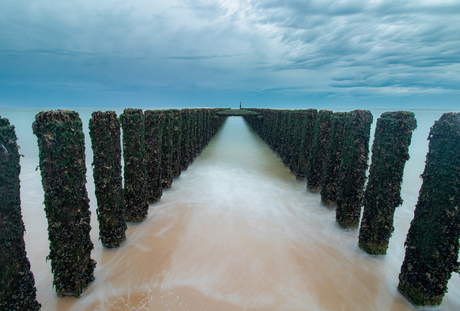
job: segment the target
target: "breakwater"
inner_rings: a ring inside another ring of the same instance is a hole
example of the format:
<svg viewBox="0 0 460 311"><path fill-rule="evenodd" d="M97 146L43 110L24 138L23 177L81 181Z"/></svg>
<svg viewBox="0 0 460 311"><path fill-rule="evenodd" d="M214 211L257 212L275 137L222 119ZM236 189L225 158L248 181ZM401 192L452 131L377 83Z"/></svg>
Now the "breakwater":
<svg viewBox="0 0 460 311"><path fill-rule="evenodd" d="M93 174L98 205L97 212L101 241L105 248L116 248L125 240L126 222L141 222L147 217L149 201L153 203L161 198L162 188L171 187L172 178L177 178L188 166L209 142L227 116L217 116L218 109L202 109L149 111L127 108L119 117L112 111L93 113L89 125L93 155ZM76 111L43 111L36 116L33 126L34 133L37 137L40 154L40 168L45 196L45 209L48 220L48 229L50 244L50 254L47 258L51 260L54 277L53 285L59 295L67 295L80 296L88 285L95 279L93 273L96 263L90 256L93 245L89 237L90 227L89 201L86 189L86 175L84 138L81 119ZM124 186L121 188L121 163L122 157L124 162ZM120 124L123 132L123 158L120 143L121 137ZM33 287L28 297L33 303L34 295ZM18 288L10 288L8 293L15 292ZM10 263L7 267L15 268Z"/></svg>
<svg viewBox="0 0 460 311"><path fill-rule="evenodd" d="M416 127L414 113L403 111L383 113L377 123L369 181L365 187L372 113L365 110L357 110L345 113L322 110L315 114L312 139L309 150L298 151L309 155L306 178L308 191L321 192L321 199L324 205L336 205L336 221L342 228L356 228L360 225L361 211L364 197L364 215L361 223L358 243L361 249L371 254L385 255L393 229L393 216L396 207L402 204L400 193L405 163L408 159L408 151L412 134ZM406 256L401 269L398 288L415 306L439 306L447 290L447 283L453 272L460 272L458 261L460 230L460 201L459 197L460 163L459 137L460 133L460 114L446 113L434 125L429 135L430 145L419 200L406 242ZM252 109L263 117L245 116L246 121L278 154L285 164L292 163L292 158L298 155L291 152L293 146L306 146L305 142L293 141L302 137L300 122L291 122L306 111ZM300 178L295 166L290 166L291 171ZM311 124L311 120L304 118L304 124Z"/></svg>
<svg viewBox="0 0 460 311"><path fill-rule="evenodd" d="M182 206L180 202L176 213L172 213L169 218L165 218L166 222L165 225L168 223L174 223L174 219L180 219L185 212L185 216L186 214L185 220L187 220L189 216L194 214L190 212L197 213L193 209L195 203L200 206L204 204L204 205L208 205L208 203L203 203L203 200L200 199L200 196L197 197L198 194L203 195L205 192L203 199L207 198L210 199L205 202L211 202L210 200L218 202L220 203L212 208L212 213L216 213L215 217L216 216L222 215L222 220L226 220L219 225L219 228L225 229L225 224L227 220L232 224L235 219L230 217L227 213L222 214L218 214L221 202L228 201L232 201L232 198L237 198L239 194L245 196L246 192L240 190L245 190L237 187L228 188L229 192L226 198L221 198L225 201L219 201L217 197L212 195L213 191L213 184L216 187L222 187L221 183L215 182L221 179L226 177L226 173L222 170L217 171L219 178L211 178L212 182L209 183L203 182L209 179L210 175L207 173L215 172L215 167L212 165L206 165L207 162L214 162L210 156L214 156L216 152L216 147L220 151L222 148L222 152L218 152L224 154L227 161L233 165L234 161L230 160L237 155L230 151L234 149L229 149L223 145L222 139L227 139L227 136L223 136L220 134L218 139L220 139L218 144L214 143L212 144L213 149L208 149L205 156L196 164L198 165L197 170L189 171L185 176L185 178L181 178L178 182L178 187L173 188L171 191L167 191L167 196L166 200L162 200L162 203L159 205L155 205L155 208L150 208L149 214L153 217L149 217L149 221L140 226L136 226L131 228L131 236L134 232L137 237L140 233L149 237L141 240L144 241L138 246L128 248L124 247L122 249L115 252L102 252L102 258L101 255L101 250L100 252L101 247L100 243L94 243L97 244L95 251L92 252L99 265L103 265L99 268L104 267L104 269L99 269L97 273L96 278L99 282L91 286L91 290L86 293L85 292L85 296L90 297L94 291L100 292L104 292L104 286L103 282L108 276L114 283L115 286L116 279L121 277L123 275L126 280L130 279L133 283L136 275L134 264L135 260L132 256L132 254L139 254L134 256L140 256L139 258L145 257L146 248L148 241L154 239L155 243L148 244L148 248L151 249L148 257L155 262L155 266L160 260L155 259L158 255L160 259L161 258L166 255L164 253L163 247L159 248L155 247L156 243L160 243L158 245L162 245L162 238L164 234L163 231L165 228L160 224L162 223L157 223L157 219L162 218L158 216L163 215L165 211L169 210L172 206L170 205L172 204L171 199L171 195L174 196L174 202L182 195L188 198L184 198ZM351 231L343 235L337 233L341 232L335 230L334 226L330 226L324 222L324 219L320 222L328 228L322 228L323 233L327 233L323 230L329 231L335 235L339 234L338 237L332 237L334 243L329 246L331 251L336 248L342 250L338 252L343 255L337 256L333 262L340 262L342 268L338 269L332 268L335 266L331 266L330 270L336 271L333 277L327 275L326 271L321 268L321 262L327 263L326 262L331 263L332 258L328 257L332 254L328 251L327 254L323 252L319 249L314 246L309 244L309 240L317 241L314 243L320 243L320 245L322 241L330 240L331 237L325 237L319 239L315 239L315 235L320 232L317 229L313 230L309 230L305 227L304 230L301 230L306 239L296 242L301 242L302 245L309 245L308 248L313 248L321 254L322 261L318 262L314 265L319 270L316 272L323 276L321 278L324 280L320 282L318 278L318 284L320 288L323 281L324 285L329 284L333 284L335 280L339 281L343 277L349 273L351 273L349 277L355 279L355 277L350 276L355 274L356 278L356 282L361 282L362 281L369 286L371 284L381 284L377 286L381 289L378 290L379 294L379 297L381 297L380 302L384 300L387 304L387 309L393 303L399 304L399 298L388 297L388 295L385 295L387 285L389 286L391 292L391 287L396 289L396 284L392 286L392 280L397 279L397 273L395 277L385 276L385 272L383 276L382 274L383 270L379 270L379 267L386 271L387 271L388 267L388 260L393 261L395 260L394 256L395 252L399 247L398 245L395 249L395 242L396 244L400 243L400 237L393 237L392 242L392 247L388 256L389 256L383 263L380 259L374 260L369 257L364 256L354 250L351 244L346 241L351 240L350 237L353 237L354 235ZM268 261L271 257L274 260L281 259L279 255L285 253L277 247L276 240L277 239L273 240L274 234L276 232L282 236L284 235L278 231L279 229L276 224L282 225L285 224L286 220L282 214L280 215L277 210L272 207L268 209L262 209L262 205L261 207L260 204L257 204L258 201L265 204L268 204L267 206L271 206L265 200L258 195L259 192L258 187L261 190L266 187L266 174L259 172L261 179L255 179L249 175L245 171L241 171L241 168L238 167L238 170L235 170L235 173L239 173L237 174L244 179L239 180L238 184L244 185L244 188L247 188L251 193L255 193L248 196L252 198L253 203L249 204L245 204L244 202L238 202L237 204L242 206L238 209L239 218L243 219L247 213L251 213L247 216L251 215L251 219L258 219L262 220L260 217L271 219L269 216L273 213L273 215L278 215L276 221L273 221L273 224L267 232L270 237L269 240L272 240L269 247L267 243L267 250L276 250L276 254L267 258ZM254 160L254 163L258 163L254 166L259 166L264 169L269 176L273 175L275 177L281 182L277 186L275 181L274 186L271 190L273 194L277 194L277 190L282 190L284 196L287 200L281 200L281 195L279 201L275 204L281 207L287 204L286 208L290 208L292 206L292 202L285 196L290 196L295 197L298 201L297 195L290 192L285 186L286 181L284 177L278 174L274 175L272 170L283 171L282 165L277 165L273 164L269 167L267 167L265 161L264 156L261 156L261 154L250 151L250 147L246 142L246 145L241 141L235 137L235 140L233 144L234 148L245 149L249 151L245 156ZM319 210L321 214L327 215L331 216L332 209L323 209L327 212L322 212L320 206L315 204L316 199L319 199L319 195L312 196L307 193L303 195L305 201L304 204L300 204L301 202L300 200L298 203L300 209L300 205L305 205L304 206L305 212L307 217L310 218L316 214L316 211L311 209L312 206L314 209ZM206 217L202 214L196 216L204 219L200 223L201 225L196 228L194 227L186 230L188 233L190 229L197 229L194 231L193 237L202 243L212 250L214 253L214 246L209 244L203 243L203 239L210 233L210 228L206 227L206 221L207 217ZM121 258L121 252L127 253L131 254L123 259L123 262L119 262L114 268L115 269L110 268L109 276L105 275L109 272L106 267L111 267L111 263L109 262L109 258ZM375 286L371 286L367 289L358 287L361 288L356 292L362 293L366 296L370 294L369 299L375 299L371 297L377 298L377 292L374 293L374 290L376 290L377 285ZM228 241L234 241L230 244L226 243L226 245L230 247L234 246L240 249L245 250L244 245L241 245L241 243L236 243L235 239L238 239L234 235L229 232L226 232L229 234ZM196 193L197 195L192 196L190 195L198 190L193 190L186 188L194 185L184 186L189 184L188 179L194 179L189 182L197 183L200 189L204 187L209 189L209 191L199 191ZM184 258L183 262L190 262L191 266L196 265L196 261L193 260L198 258L192 255L196 253L192 252L194 253L190 253L192 256L187 256L188 260ZM363 267L363 269L359 268L360 264L350 266L351 262L348 263L347 257L349 259L350 255L354 256L353 262L358 261ZM153 270L149 273L149 269L146 265L142 264L142 260L138 261L145 268L140 270L142 270L142 275L147 272L147 275L152 275ZM350 295L356 299L356 304L363 306L367 304L365 304L366 299L360 299L356 296ZM309 264L309 263L313 265L314 259L311 257L306 257L301 259L305 264ZM250 236L246 230L241 230L242 228L238 226L238 232L241 232L247 239L251 240ZM452 290L458 288L453 286L459 282L455 283L459 277L456 277L453 284L451 281L450 290L451 292L448 297L452 297ZM305 187L305 183L295 183L293 180L292 185L290 181L289 183L291 186L295 186L296 189L302 186ZM423 132L417 136L419 138L419 142L422 141L420 144L423 145L423 140L424 139L420 139L420 136L426 137L425 132L428 133L425 126L425 130L421 131ZM132 235L128 240L127 244L125 243L122 245L131 245L131 243L135 243L132 245L138 245L139 243L132 239ZM257 185L253 186L259 185L255 188L250 186L250 183L244 183L245 178L246 179L250 180ZM233 257L232 263L237 258L241 257L244 254L236 254L232 257L229 253L229 259ZM198 171L198 168L204 164L207 168L209 166L209 172L201 170ZM28 228L28 232L33 234L34 230L34 226L29 223ZM23 182L26 181L26 189L30 189L30 185L28 185L27 180L26 174L25 176L21 178ZM446 307L452 305L452 299L450 298L445 300ZM200 250L200 254L203 250L197 245L194 244L189 246L193 248L193 249ZM409 179L405 175L406 185L407 187L412 182L409 174ZM335 297L332 301L337 298L337 295L334 295L335 290L331 286L331 297ZM67 304L68 300L61 300L57 303L61 306ZM43 273L39 273L38 275L40 282L38 283L43 284ZM39 285L41 286L40 293L41 291L41 301L47 301L43 297L43 285ZM238 128L243 127L241 128L246 128L246 126L241 124L239 121L237 122L232 122L238 125ZM396 233L400 236L401 227L401 223L397 224L398 228ZM350 286L355 289L358 288L354 281L351 280ZM192 177L198 174L204 177L197 180ZM27 156L26 158L26 162L20 162L25 164L26 171L30 169L27 163ZM202 254L207 254L211 261L213 257L210 252L205 252ZM407 202L409 195L406 190L404 197L405 201ZM296 263L289 260L285 258L290 265L296 266ZM107 297L111 297L110 296L111 289L107 289L105 293L106 293ZM172 267L178 268L177 265L176 258L172 264ZM75 299L75 304L84 305L84 303L81 299L78 303ZM130 286L131 294L133 294L136 287ZM255 209L260 210L261 214L254 215ZM126 268L126 262L131 262L131 268ZM88 159L92 159L92 154L90 153L86 155ZM312 228L310 229L316 228L312 223L306 226ZM302 275L307 275L311 276L307 279L311 279L312 274L305 274L303 269ZM302 218L304 213L300 212L296 214ZM146 231L143 228L148 225L151 229ZM92 224L93 228L93 232L98 230L94 230L95 227L96 229L98 225ZM156 233L157 229L161 235L155 238ZM91 182L88 189L90 190L90 194L93 193L91 186ZM287 266L281 270L288 273L289 269L286 271ZM172 247L173 249L177 247L173 241ZM143 280L137 280L136 283L141 284ZM26 144L24 142L20 144L23 148ZM133 299L128 302L131 305L133 305ZM342 245L345 247L339 247L345 241L346 245ZM91 198L94 207L95 199ZM97 241L97 237L93 237L93 241ZM397 258L396 260L400 265L401 261ZM380 263L376 266L372 265L372 263L376 263ZM417 155L415 153L411 155L417 158ZM299 197L301 194L301 189L298 189L299 193ZM387 310L383 305L381 310ZM90 174L89 176L89 180L93 180ZM261 275L266 276L268 275L265 272ZM206 193L210 193L211 195L209 198ZM30 210L27 209L27 212L30 216ZM412 199L409 199L409 208L411 203L410 203ZM135 251L143 249L140 253ZM204 259L203 263L207 263L208 261ZM274 196L269 196L272 201ZM37 202L41 201L39 197L38 200L34 200ZM227 125L227 131L231 128ZM32 193L28 193L26 192L29 197ZM178 272L181 270L172 269ZM221 278L217 277L216 282ZM418 178L415 178L415 182L417 182ZM404 222L410 223L406 219ZM213 231L214 233L213 235L219 233ZM351 249L353 251L347 251L347 249ZM40 203L36 204L39 209L39 204ZM315 218L317 223L319 219ZM112 304L114 299L116 299L112 297ZM251 145L255 142L251 141ZM404 231L404 227L403 225L402 231ZM259 252L260 252L260 248L257 248ZM409 162L414 163L414 160ZM33 254L32 252L33 257L37 256ZM341 256L344 256L342 261ZM263 263L267 260L262 260ZM91 149L87 147L88 151ZM279 166L281 168L274 168ZM183 192L181 195L181 188ZM27 203L27 199L25 204L31 204ZM234 208L232 204L232 211ZM271 277L269 274L268 276L270 279ZM156 210L159 208L158 213ZM175 232L174 230L169 233ZM166 284L169 283L165 280ZM370 309L376 309L374 308L367 308ZM235 121L238 119L235 117ZM263 148L267 150L269 148ZM28 223L26 220L26 226ZM216 235L214 239L217 239ZM338 245L336 247L332 245ZM44 256L40 257L44 259ZM243 260L240 264L243 264ZM200 264L199 267L203 267ZM122 272L126 270L126 273ZM234 278L230 278L231 281ZM368 283L372 280L372 283ZM121 285L117 285L117 288ZM158 301L156 298L154 301ZM258 141L256 144L259 145ZM167 210L164 209L166 206ZM234 178L232 176L232 181ZM406 208L408 207L406 203ZM355 252L357 253L355 257ZM42 260L40 258L40 263ZM214 271L213 269L209 271ZM376 275L373 277L374 273ZM149 279L151 277L146 277ZM347 284L349 282L344 282ZM276 160L276 157L273 158ZM218 177L213 175L211 176ZM49 303L46 304L49 306ZM268 151L268 153L272 153ZM232 155L232 157L228 156ZM184 206L186 207L184 210ZM257 218L253 217L257 216ZM179 253L176 255L180 255ZM119 273L115 271L121 272ZM94 299L94 297L90 299ZM119 291L120 289L116 290ZM385 294L382 296L380 295ZM222 164L219 165L222 166ZM409 182L406 181L409 180ZM401 211L401 209L398 210ZM92 218L95 219L95 217ZM259 227L259 225L256 226ZM301 226L304 227L304 225ZM307 280L304 281L307 282Z"/></svg>

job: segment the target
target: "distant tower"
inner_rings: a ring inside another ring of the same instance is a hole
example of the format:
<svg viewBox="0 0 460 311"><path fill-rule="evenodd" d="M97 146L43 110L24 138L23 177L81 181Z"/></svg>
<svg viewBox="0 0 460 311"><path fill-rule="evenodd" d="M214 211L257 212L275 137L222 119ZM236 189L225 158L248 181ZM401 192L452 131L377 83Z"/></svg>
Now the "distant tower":
<svg viewBox="0 0 460 311"><path fill-rule="evenodd" d="M239 107L241 110L241 105L242 103L240 101L240 107Z"/></svg>

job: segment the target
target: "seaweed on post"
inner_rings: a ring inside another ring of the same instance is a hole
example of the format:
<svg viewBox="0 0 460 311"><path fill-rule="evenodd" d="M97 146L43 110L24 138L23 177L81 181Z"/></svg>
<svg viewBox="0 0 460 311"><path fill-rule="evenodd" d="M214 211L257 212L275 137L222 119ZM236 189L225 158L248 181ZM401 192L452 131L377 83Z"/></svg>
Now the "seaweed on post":
<svg viewBox="0 0 460 311"><path fill-rule="evenodd" d="M401 267L398 289L409 301L418 306L436 306L440 305L447 290L448 281L454 271L459 271L458 255L459 251L460 223L460 113L445 113L432 127L429 136L429 149L426 159L425 169L422 175L423 182L420 191L414 215L405 243L405 258Z"/></svg>
<svg viewBox="0 0 460 311"><path fill-rule="evenodd" d="M371 112L367 110L355 110L349 113L348 121L345 127L345 137L343 145L342 164L341 164L339 180L339 191L337 199L336 220L343 228L358 228L360 217L363 198L364 187L366 179L366 173L368 165L370 130L373 119Z"/></svg>
<svg viewBox="0 0 460 311"><path fill-rule="evenodd" d="M174 109L172 111L172 177L175 178L179 177L181 173L181 123L182 111Z"/></svg>
<svg viewBox="0 0 460 311"><path fill-rule="evenodd" d="M332 117L332 128L330 133L324 172L323 181L321 191L321 202L327 206L332 206L337 204L337 198L339 186L338 184L339 180L339 176L342 157L344 136L345 134L345 126L348 114L344 112L335 112Z"/></svg>
<svg viewBox="0 0 460 311"><path fill-rule="evenodd" d="M197 133L197 116L196 109L191 109L189 112L189 119L190 119L189 123L190 129L189 127L190 137L189 158L189 164L193 163L196 157Z"/></svg>
<svg viewBox="0 0 460 311"><path fill-rule="evenodd" d="M298 168L296 171L296 179L306 179L309 165L310 165L310 154L313 140L314 136L314 127L317 113L317 109L309 109L302 112L302 116L301 125L302 129L300 145L300 150L298 156Z"/></svg>
<svg viewBox="0 0 460 311"><path fill-rule="evenodd" d="M302 110L297 110L293 112L293 129L291 146L289 167L291 171L297 176L298 175L299 161L299 156L300 146L302 135Z"/></svg>
<svg viewBox="0 0 460 311"><path fill-rule="evenodd" d="M327 152L328 140L331 129L332 111L326 110L320 110L316 116L314 128L314 134L311 148L309 164L306 177L307 179L307 189L313 192L318 192L321 190L323 178L325 161Z"/></svg>
<svg viewBox="0 0 460 311"><path fill-rule="evenodd" d="M191 137L190 133L191 129L190 120L190 110L185 108L182 112L182 121L181 132L182 136L181 143L181 156L180 165L181 171L183 171L187 169L190 162L190 151L191 143L190 141Z"/></svg>
<svg viewBox="0 0 460 311"><path fill-rule="evenodd" d="M161 153L161 182L162 188L167 188L171 187L173 181L172 172L172 139L173 135L172 128L173 124L172 119L172 114L171 110L165 110L163 116L163 130Z"/></svg>
<svg viewBox="0 0 460 311"><path fill-rule="evenodd" d="M359 247L370 254L381 255L386 254L390 238L394 229L393 224L395 208L403 203L400 194L405 164L409 157L409 146L411 142L412 133L417 126L415 117L412 112L400 111L383 113L377 121L374 140L372 148L372 162L369 171L369 178L364 195L364 204L363 215L360 227L359 236Z"/></svg>
<svg viewBox="0 0 460 311"><path fill-rule="evenodd" d="M90 238L90 217L89 202L86 185L85 144L81 119L76 111L43 111L36 115L33 125L33 132L37 136L39 148L39 162L44 192L44 197L45 210L48 221L48 229L50 244L50 254L46 258L50 260L54 278L53 283L58 294L80 296L84 290L94 279L93 274L96 262L89 257L94 246Z"/></svg>
<svg viewBox="0 0 460 311"><path fill-rule="evenodd" d="M146 151L145 156L147 175L147 198L149 203L153 203L159 201L162 195L161 172L162 145L163 125L164 118L163 115L163 111L155 110L148 110L144 112L145 132L145 149Z"/></svg>
<svg viewBox="0 0 460 311"><path fill-rule="evenodd" d="M197 130L198 128L197 135L198 135L197 140L197 155L199 155L204 148L205 141L204 134L204 109L198 109Z"/></svg>
<svg viewBox="0 0 460 311"><path fill-rule="evenodd" d="M117 247L125 240L126 236L125 232L127 227L124 216L124 204L122 184L121 150L120 137L120 123L115 112L111 111L104 112L98 111L92 113L92 117L89 122L89 130L93 154L93 175L95 186L95 193L97 200L97 216L99 223L99 237L104 247L109 248L113 248Z"/></svg>
<svg viewBox="0 0 460 311"><path fill-rule="evenodd" d="M34 276L30 268L30 263L26 255L24 236L25 229L21 213L20 190L20 155L18 151L17 139L14 126L10 125L9 120L0 117L0 243L1 247L0 266L0 310L40 310L41 305L36 301L36 290Z"/></svg>
<svg viewBox="0 0 460 311"><path fill-rule="evenodd" d="M123 132L123 147L124 169L124 188L125 210L125 219L129 222L141 222L147 217L148 211L147 186L147 176L145 160L145 138L144 115L141 109L126 108L120 116Z"/></svg>
<svg viewBox="0 0 460 311"><path fill-rule="evenodd" d="M283 142L282 147L280 151L280 156L282 161L285 165L289 165L290 163L290 155L292 147L293 126L292 121L294 112L290 110L285 110L283 113L284 133L283 138Z"/></svg>

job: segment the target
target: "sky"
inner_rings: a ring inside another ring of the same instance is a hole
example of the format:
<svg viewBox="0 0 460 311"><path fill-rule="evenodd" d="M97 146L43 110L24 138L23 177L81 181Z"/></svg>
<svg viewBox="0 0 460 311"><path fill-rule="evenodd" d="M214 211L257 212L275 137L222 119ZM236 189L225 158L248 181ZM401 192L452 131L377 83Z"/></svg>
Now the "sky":
<svg viewBox="0 0 460 311"><path fill-rule="evenodd" d="M460 110L460 0L243 0L71 0L0 0L0 107L217 107L238 107L240 101L244 107L293 108L342 107L407 109L412 108L438 108Z"/></svg>

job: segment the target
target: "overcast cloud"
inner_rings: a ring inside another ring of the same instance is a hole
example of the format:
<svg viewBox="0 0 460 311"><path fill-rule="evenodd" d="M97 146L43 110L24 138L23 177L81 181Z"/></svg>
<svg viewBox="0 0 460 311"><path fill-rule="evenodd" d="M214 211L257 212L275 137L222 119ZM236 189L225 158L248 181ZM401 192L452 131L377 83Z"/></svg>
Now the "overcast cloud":
<svg viewBox="0 0 460 311"><path fill-rule="evenodd" d="M241 101L251 106L289 105L294 106L311 101L343 102L364 101L397 106L406 103L460 108L460 0L419 1L405 0L370 1L294 0L233 0L229 1L181 0L156 1L138 0L125 1L109 0L1 0L0 8L0 106L41 106L47 103L80 106L97 105L138 106L150 104L184 106L226 106Z"/></svg>

